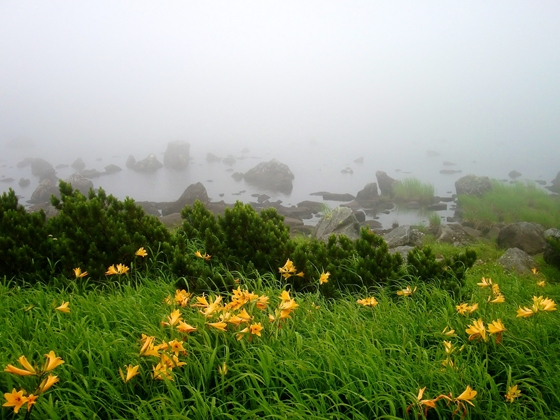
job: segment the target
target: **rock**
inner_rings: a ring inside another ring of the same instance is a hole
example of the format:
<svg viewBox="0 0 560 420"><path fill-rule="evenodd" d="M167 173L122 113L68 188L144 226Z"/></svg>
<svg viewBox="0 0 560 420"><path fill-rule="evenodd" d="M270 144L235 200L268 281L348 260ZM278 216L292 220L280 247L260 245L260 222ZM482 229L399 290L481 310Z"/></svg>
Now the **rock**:
<svg viewBox="0 0 560 420"><path fill-rule="evenodd" d="M553 247L547 240L544 251L543 256L545 262L556 267L560 269L560 250ZM554 228L545 230L544 235L545 239L549 239L555 240L556 242L560 244L560 229Z"/></svg>
<svg viewBox="0 0 560 420"><path fill-rule="evenodd" d="M281 192L285 194L290 194L293 188L292 182L294 178L294 175L287 165L281 163L275 159L268 162L262 162L244 174L244 180L248 183L267 190Z"/></svg>
<svg viewBox="0 0 560 420"><path fill-rule="evenodd" d="M426 207L427 210L434 211L443 211L447 210L447 204L445 203L434 203L436 204L432 204Z"/></svg>
<svg viewBox="0 0 560 420"><path fill-rule="evenodd" d="M112 164L110 164L104 167L106 174L111 174L116 173L122 171L122 167L121 169L119 166Z"/></svg>
<svg viewBox="0 0 560 420"><path fill-rule="evenodd" d="M88 179L81 173L77 172L69 176L65 181L71 184L72 188L80 191L83 195L87 197L91 188L92 190L94 186L92 181Z"/></svg>
<svg viewBox="0 0 560 420"><path fill-rule="evenodd" d="M41 181L33 193L28 203L34 204L50 202L51 195L58 193L58 189L55 185L52 180L48 179L43 179L45 180Z"/></svg>
<svg viewBox="0 0 560 420"><path fill-rule="evenodd" d="M399 254L400 254L403 259L405 263L407 262L408 252L414 249L414 247L412 246L408 246L404 245L406 246L400 246L393 248L389 249L389 253L393 255L398 253Z"/></svg>
<svg viewBox="0 0 560 420"><path fill-rule="evenodd" d="M125 166L130 169L134 169L135 163L136 165L136 160L133 155L129 155L129 156L126 162Z"/></svg>
<svg viewBox="0 0 560 420"><path fill-rule="evenodd" d="M441 243L448 243L453 245L457 247L464 246L470 243L473 236L479 237L481 233L475 230L476 229L467 228L457 224L449 224L447 225L443 225L438 227L438 231L436 235L436 242Z"/></svg>
<svg viewBox="0 0 560 420"><path fill-rule="evenodd" d="M18 183L19 186L23 188L24 187L26 187L30 185L30 180L25 178L21 178Z"/></svg>
<svg viewBox="0 0 560 420"><path fill-rule="evenodd" d="M71 165L71 167L77 171L81 171L85 169L86 168L86 164L85 163L81 158L77 158Z"/></svg>
<svg viewBox="0 0 560 420"><path fill-rule="evenodd" d="M455 186L457 195L474 195L480 197L485 193L491 190L492 186L489 178L485 176L483 177L479 177L471 174L460 178L455 182Z"/></svg>
<svg viewBox="0 0 560 420"><path fill-rule="evenodd" d="M297 204L297 207L301 207L309 209L313 214L319 213L323 211L325 207L325 204L320 202L313 201L307 200L305 200Z"/></svg>
<svg viewBox="0 0 560 420"><path fill-rule="evenodd" d="M183 208L187 205L193 205L197 199L204 204L208 204L209 200L206 190L202 183L198 182L198 183L189 185L178 200L170 204L162 209L162 215L165 216L174 213L180 213Z"/></svg>
<svg viewBox="0 0 560 420"><path fill-rule="evenodd" d="M426 157L431 157L429 158L440 156L440 153L437 152L432 150L428 150L426 153Z"/></svg>
<svg viewBox="0 0 560 420"><path fill-rule="evenodd" d="M329 213L322 217L312 232L312 237L326 242L331 234L344 235L353 240L360 238L360 226L351 209L342 207L337 207Z"/></svg>
<svg viewBox="0 0 560 420"><path fill-rule="evenodd" d="M132 169L138 172L154 172L159 169L163 167L163 164L156 158L155 154L151 153L144 159L135 163ZM127 164L128 166L128 161Z"/></svg>
<svg viewBox="0 0 560 420"><path fill-rule="evenodd" d="M365 222L366 218L366 214L362 210L358 210L353 212L354 216L355 216L359 223L361 223Z"/></svg>
<svg viewBox="0 0 560 420"><path fill-rule="evenodd" d="M59 164L57 165L56 165L55 169L64 169L69 167L69 165L65 164Z"/></svg>
<svg viewBox="0 0 560 420"><path fill-rule="evenodd" d="M257 198L257 202L259 203L263 203L267 201L271 198L269 195L265 194L259 194Z"/></svg>
<svg viewBox="0 0 560 420"><path fill-rule="evenodd" d="M26 158L16 164L17 168L22 168L28 166L32 164L34 160L34 158L33 158L27 157L29 158Z"/></svg>
<svg viewBox="0 0 560 420"><path fill-rule="evenodd" d="M39 158L34 158L31 164L31 171L33 175L43 179L50 178L50 175L54 172L55 174L54 167L50 163L43 159Z"/></svg>
<svg viewBox="0 0 560 420"><path fill-rule="evenodd" d="M147 214L159 217L161 216L161 208L166 206L170 204L171 203L163 203L144 201L136 201L138 202L134 202L141 207L146 213Z"/></svg>
<svg viewBox="0 0 560 420"><path fill-rule="evenodd" d="M227 165L234 165L236 163L236 159L231 155L227 155L229 156L222 160L222 162Z"/></svg>
<svg viewBox="0 0 560 420"><path fill-rule="evenodd" d="M550 191L556 193L560 193L560 172L558 172L554 180L551 181L551 184L553 185L545 187L546 188Z"/></svg>
<svg viewBox="0 0 560 420"><path fill-rule="evenodd" d="M175 170L182 170L187 168L190 158L189 153L190 149L190 145L187 141L177 140L168 143L166 150L164 154L163 163L164 166Z"/></svg>
<svg viewBox="0 0 560 420"><path fill-rule="evenodd" d="M346 202L354 200L354 196L350 194L332 193L327 193L323 194L323 199L329 201L335 201Z"/></svg>
<svg viewBox="0 0 560 420"><path fill-rule="evenodd" d="M443 169L438 172L445 175L457 174L455 173L459 173L463 172L461 170Z"/></svg>
<svg viewBox="0 0 560 420"><path fill-rule="evenodd" d="M513 179L515 179L521 176L522 174L519 172L515 170L508 172L508 176Z"/></svg>
<svg viewBox="0 0 560 420"><path fill-rule="evenodd" d="M358 157L360 158L355 159L353 162L361 164L364 162L364 158L362 157Z"/></svg>
<svg viewBox="0 0 560 420"><path fill-rule="evenodd" d="M212 153L207 153L206 160L206 161L211 163L212 162L220 162L221 160L222 159Z"/></svg>
<svg viewBox="0 0 560 420"><path fill-rule="evenodd" d="M372 182L367 184L363 189L358 192L356 196L356 200L361 204L371 204L379 197L377 183Z"/></svg>
<svg viewBox="0 0 560 420"><path fill-rule="evenodd" d="M503 248L518 248L531 255L535 255L544 251L546 243L544 236L544 228L540 225L536 223L524 222L515 222L507 225L501 229L497 241L499 246Z"/></svg>
<svg viewBox="0 0 560 420"><path fill-rule="evenodd" d="M443 164L445 166L455 166L455 163L448 161L444 161Z"/></svg>
<svg viewBox="0 0 560 420"><path fill-rule="evenodd" d="M373 231L379 231L383 229L383 225L379 222L376 220L367 220L361 224L361 226L366 227Z"/></svg>
<svg viewBox="0 0 560 420"><path fill-rule="evenodd" d="M159 217L160 222L169 229L173 229L177 228L181 226L183 222L183 220L180 213L173 213L168 215Z"/></svg>
<svg viewBox="0 0 560 420"><path fill-rule="evenodd" d="M82 170L81 173L85 178L90 178L88 179L96 178L102 175L102 173L96 169L84 169L86 170Z"/></svg>
<svg viewBox="0 0 560 420"><path fill-rule="evenodd" d="M503 266L506 270L510 271L514 271L520 274L531 274L531 269L536 266L535 260L528 254L524 251L518 248L509 248L497 261L497 263Z"/></svg>
<svg viewBox="0 0 560 420"><path fill-rule="evenodd" d="M1 179L0 177L0 182L6 183L10 183L14 181L15 179L11 177L2 177Z"/></svg>
<svg viewBox="0 0 560 420"><path fill-rule="evenodd" d="M244 174L239 172L236 172L231 175L234 180L239 182L240 181L244 178Z"/></svg>
<svg viewBox="0 0 560 420"><path fill-rule="evenodd" d="M405 226L400 226L393 229L388 233L383 236L389 248L395 248L401 246L419 246L422 244L421 239L423 235L421 232L407 225L403 225Z"/></svg>
<svg viewBox="0 0 560 420"><path fill-rule="evenodd" d="M386 195L393 196L394 192L393 190L394 186L398 181L394 179L389 176L383 171L377 171L376 174L377 183L382 195Z"/></svg>
<svg viewBox="0 0 560 420"><path fill-rule="evenodd" d="M343 169L342 168L341 173L347 174L345 173L352 174L353 174L353 170L351 168L347 167Z"/></svg>

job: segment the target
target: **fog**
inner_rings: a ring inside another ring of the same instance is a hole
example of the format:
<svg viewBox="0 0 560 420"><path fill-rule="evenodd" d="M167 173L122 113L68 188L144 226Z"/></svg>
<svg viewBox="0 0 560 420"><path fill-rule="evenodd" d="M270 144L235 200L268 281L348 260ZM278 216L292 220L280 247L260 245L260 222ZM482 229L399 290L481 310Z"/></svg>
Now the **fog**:
<svg viewBox="0 0 560 420"><path fill-rule="evenodd" d="M250 148L252 157L236 171L275 157L289 166L296 176L294 196L287 199L296 202L315 190L357 193L367 182L375 182L375 170L383 170L398 178L397 168L437 185L440 195L450 191L456 177L440 178L441 161L453 161L465 173L502 177L515 168L528 179L551 180L560 169L560 78L560 3L556 1L425 1L163 1L1 1L0 6L0 151L11 159L3 145L23 135L34 140L36 148L22 152L24 156L47 157L55 164L81 157L92 167L97 157L123 166L129 153L142 160L150 152L161 154L170 140L186 140L191 144L192 164L182 182L163 198L161 182L172 182L162 174L153 184L154 191L114 191L118 195L130 195L139 199L175 199L190 182L214 178L208 194L229 193L230 181L217 182L224 168L204 166L206 153L239 155L242 148ZM368 168L353 166L355 177L340 177L340 170L362 155ZM426 161L426 150L438 151L442 159ZM119 182L95 180L108 190Z"/></svg>

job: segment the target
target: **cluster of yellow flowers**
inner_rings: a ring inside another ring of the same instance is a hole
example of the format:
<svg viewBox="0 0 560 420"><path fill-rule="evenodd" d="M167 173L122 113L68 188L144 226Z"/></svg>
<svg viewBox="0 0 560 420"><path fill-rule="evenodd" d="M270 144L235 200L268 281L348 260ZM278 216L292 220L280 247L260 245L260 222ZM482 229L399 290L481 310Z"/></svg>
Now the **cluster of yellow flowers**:
<svg viewBox="0 0 560 420"><path fill-rule="evenodd" d="M117 264L116 267L113 263L113 265L109 266L105 274L109 276L112 275L120 275L125 274L129 271L129 267L123 264ZM77 279L82 278L88 275L88 271L82 271L80 267L78 267L73 269L75 278ZM140 247L135 253L135 255L143 258L147 256L147 252L144 247Z"/></svg>
<svg viewBox="0 0 560 420"><path fill-rule="evenodd" d="M427 413L430 408L435 408L438 401L444 399L448 404L452 403L457 404L456 410L452 413L452 417L462 409L463 412L462 417L463 418L467 415L465 403L467 403L474 407L472 401L476 396L478 392L474 390L468 385L465 390L458 397L453 397L452 393L446 394L441 394L437 397L433 399L423 399L423 397L426 387L419 390L416 401L407 408L407 414L413 406L419 407L424 409L424 417L427 417Z"/></svg>
<svg viewBox="0 0 560 420"><path fill-rule="evenodd" d="M211 256L211 255L205 253L203 254L199 251L198 250L193 254L197 257L203 259L207 261L210 260Z"/></svg>
<svg viewBox="0 0 560 420"><path fill-rule="evenodd" d="M487 287L491 289L492 295L488 297L487 301L490 303L505 303L505 296L501 293L499 285L495 283L493 283L491 278L482 277L481 282L476 284L482 288L486 288Z"/></svg>
<svg viewBox="0 0 560 420"><path fill-rule="evenodd" d="M284 279L288 279L290 277L296 275L294 276L304 277L304 273L300 272L298 273L296 268L293 263L290 259L288 259L283 267L280 267L279 270L280 273Z"/></svg>
<svg viewBox="0 0 560 420"><path fill-rule="evenodd" d="M140 356L159 358L159 362L153 366L153 378L157 380L161 380L165 379L172 380L171 372L173 368L185 366L186 362L179 361L179 354L186 355L187 353L183 346L184 341L173 340L168 342L164 341L157 345L154 344L155 340L155 336L148 336L142 334L141 342L142 346L140 350ZM126 379L123 371L118 369L122 379L127 382L138 373L139 366L134 366L128 365ZM179 321L181 317L173 317Z"/></svg>
<svg viewBox="0 0 560 420"><path fill-rule="evenodd" d="M540 280L535 284L540 287L545 287L546 285L546 284L545 280ZM532 272L535 276L539 276L540 274L536 268L532 268L531 270Z"/></svg>
<svg viewBox="0 0 560 420"><path fill-rule="evenodd" d="M535 314L540 311L548 311L548 312L557 310L556 303L549 298L543 298L543 296L533 296L532 301L533 299L533 305L529 308L527 307L519 308L517 312L517 317L521 317L526 318L531 316Z"/></svg>
<svg viewBox="0 0 560 420"><path fill-rule="evenodd" d="M30 412L38 397L52 387L60 379L55 375L49 374L46 378L45 375L65 362L59 356L58 358L53 350L44 356L48 359L41 369L33 366L24 355L20 356L17 360L23 368L19 368L9 363L3 371L20 376L32 376L37 378L37 386L34 392L28 395L25 389L18 391L14 388L11 393L5 393L4 396L7 402L2 405L5 407L13 407L16 414L26 402L27 404L27 411Z"/></svg>

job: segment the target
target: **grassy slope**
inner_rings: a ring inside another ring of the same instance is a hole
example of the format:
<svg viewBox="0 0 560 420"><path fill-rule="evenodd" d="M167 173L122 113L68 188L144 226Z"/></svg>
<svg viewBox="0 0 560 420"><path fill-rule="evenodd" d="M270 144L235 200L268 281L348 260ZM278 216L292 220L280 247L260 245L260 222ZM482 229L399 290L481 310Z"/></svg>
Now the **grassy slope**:
<svg viewBox="0 0 560 420"><path fill-rule="evenodd" d="M389 295L383 290L374 293L380 304L374 308L356 305L357 296L326 302L318 295L295 295L300 306L281 327L269 324L264 312L252 311L265 327L261 338L237 341L230 325L228 333L204 327L204 318L192 307L181 308L183 319L199 329L186 339L187 365L174 370L174 381L154 381L151 376L152 359L138 357L142 333L168 340L182 336L159 324L174 309L162 301L174 292L173 279L160 275L145 279L138 286L124 285L100 292L85 292L73 287L56 290L49 288L20 289L8 284L0 287L0 367L15 363L23 353L29 360L42 361L46 352L53 350L66 361L55 370L62 380L40 399L32 414L34 418L73 419L111 418L165 419L252 418L403 418L420 388L427 387L424 398L451 393L456 397L469 385L478 392L466 418L495 419L560 418L560 382L557 359L560 349L557 312L540 312L528 319L515 318L518 306L530 306L532 295L545 295L557 302L560 297L560 288L550 276L544 289L536 286L536 278L523 278L506 273L490 262L475 266L468 274L468 286L461 302L479 303L479 309L467 317L457 314L454 306L460 302L434 287L421 285L413 296L407 298ZM507 329L499 346L493 336L487 343L467 340L466 326L480 317L487 323L500 318ZM278 304L281 284L266 286L264 281L247 284L241 278L242 288L270 296L271 311ZM490 291L475 286L482 276L491 278L499 285L507 301L501 304L485 303ZM31 379L0 373L0 390L7 393L14 387L32 388ZM130 364L140 364L141 373L125 385L119 377L118 368ZM449 418L455 407L440 400L428 418ZM457 369L442 366L445 338L457 349L451 356ZM512 404L506 403L504 396L508 385L519 384L523 396ZM63 301L70 301L71 312L67 315L53 310ZM448 338L441 333L446 326L455 329L457 336ZM0 418L12 418L12 409L2 408ZM226 362L228 373L221 377L217 367Z"/></svg>

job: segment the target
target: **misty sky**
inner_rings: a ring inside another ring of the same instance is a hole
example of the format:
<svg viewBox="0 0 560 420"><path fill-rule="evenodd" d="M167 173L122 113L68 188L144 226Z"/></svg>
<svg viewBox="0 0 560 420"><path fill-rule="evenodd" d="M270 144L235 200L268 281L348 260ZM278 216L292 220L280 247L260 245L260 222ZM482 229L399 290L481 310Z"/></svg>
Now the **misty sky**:
<svg viewBox="0 0 560 420"><path fill-rule="evenodd" d="M533 1L274 1L57 1L0 0L0 144L25 134L39 143L79 141L102 144L162 142L184 138L196 146L232 143L243 145L269 142L292 145L301 141L338 142L375 145L445 142L455 145L522 144L556 146L560 138L560 1Z"/></svg>

